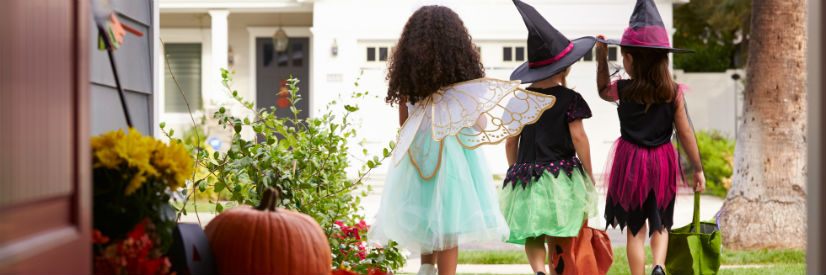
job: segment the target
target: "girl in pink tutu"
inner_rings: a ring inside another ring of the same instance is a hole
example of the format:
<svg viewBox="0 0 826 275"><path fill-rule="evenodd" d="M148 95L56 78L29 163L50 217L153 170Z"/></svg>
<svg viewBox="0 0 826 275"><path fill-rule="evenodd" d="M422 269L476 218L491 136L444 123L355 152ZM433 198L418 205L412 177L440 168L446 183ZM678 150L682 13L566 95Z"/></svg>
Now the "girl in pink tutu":
<svg viewBox="0 0 826 275"><path fill-rule="evenodd" d="M653 0L638 0L630 21L630 26L626 29L620 42L605 40L600 36L596 45L598 66L597 84L600 96L604 100L618 103L618 115L620 120L621 136L615 143L606 176L608 187L605 216L608 225L624 229L627 225L627 254L631 274L644 274L645 261L644 246L646 234L639 234L647 230L650 237L653 256L653 274L666 274L663 269L668 245L668 233L673 223L673 214L677 185L683 178L678 156L671 139L675 129L680 143L684 148L692 166L698 168L693 175L694 190L698 192L705 190L705 179L695 137L688 118L683 96L683 87L674 83L669 71L668 52L681 53L689 51L670 47L667 34ZM620 45L625 70L631 78L610 82L606 59L607 55L606 43Z"/></svg>

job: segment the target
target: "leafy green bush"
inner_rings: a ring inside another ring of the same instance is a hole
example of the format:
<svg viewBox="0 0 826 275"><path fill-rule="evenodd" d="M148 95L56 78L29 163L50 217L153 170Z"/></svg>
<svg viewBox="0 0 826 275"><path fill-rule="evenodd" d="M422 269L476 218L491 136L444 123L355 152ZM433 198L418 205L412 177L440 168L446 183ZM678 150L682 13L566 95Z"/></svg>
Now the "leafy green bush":
<svg viewBox="0 0 826 275"><path fill-rule="evenodd" d="M330 238L341 232L337 223L355 224L364 219L358 212L361 200L371 188L356 195L355 190L364 184L363 180L367 174L389 156L394 145L391 141L388 147L383 149L380 156L372 156L361 168L356 179L348 178L346 171L350 166L348 141L356 136L356 130L349 117L360 109L356 105L342 105L334 101L328 104L325 112L319 116L302 119L297 118L300 111L294 105L301 100L298 92L298 79L288 79L290 107L293 117L275 117L275 107L257 110L252 102L245 101L231 86L232 73L222 69L223 85L241 105L254 115L244 117L234 115L222 106L212 117L221 126L234 132L228 152L210 152L206 150L195 150L199 165L208 171L207 176L195 179L194 187L203 192L210 189L217 193L229 192L229 203L213 202L218 213L236 204L257 205L266 187L272 187L281 192L279 206L306 214L315 219ZM366 249L366 255L354 263L353 258L333 257L334 268L357 270L366 270L371 267L392 273L403 266L405 260L392 242L387 247ZM358 101L368 96L368 92L354 92L348 101ZM252 140L243 138L240 131L245 128L252 129L254 133ZM337 241L330 241L332 251L340 251L345 244ZM344 114L337 115L334 110Z"/></svg>
<svg viewBox="0 0 826 275"><path fill-rule="evenodd" d="M731 61L735 46L728 44L721 45L710 43L706 44L700 41L687 41L682 44L681 48L687 49L696 51L695 53L689 54L674 55L674 66L687 72L724 72L731 67Z"/></svg>
<svg viewBox="0 0 826 275"><path fill-rule="evenodd" d="M716 130L710 131L699 131L695 133L702 161L707 186L704 194L725 198L730 187L733 169L734 141L724 136ZM683 155L682 160L684 169L689 167L688 160ZM684 171L686 175L690 175L690 171Z"/></svg>
<svg viewBox="0 0 826 275"><path fill-rule="evenodd" d="M206 138L210 135L203 129L206 129L206 117L202 117L197 120L197 124L193 125L187 130L183 132L181 140L190 152L194 155L200 150L205 152L209 155L215 153L211 146L207 146ZM229 199L231 194L228 190L224 190L217 192L212 188L208 188L194 188L192 196L190 199L197 201L211 202L218 201L224 201ZM215 176L211 175L204 165L199 165L196 170L195 178L202 179L207 179L207 182L215 182ZM197 208L192 206L200 211L206 211L206 208ZM209 208L214 209L214 207Z"/></svg>

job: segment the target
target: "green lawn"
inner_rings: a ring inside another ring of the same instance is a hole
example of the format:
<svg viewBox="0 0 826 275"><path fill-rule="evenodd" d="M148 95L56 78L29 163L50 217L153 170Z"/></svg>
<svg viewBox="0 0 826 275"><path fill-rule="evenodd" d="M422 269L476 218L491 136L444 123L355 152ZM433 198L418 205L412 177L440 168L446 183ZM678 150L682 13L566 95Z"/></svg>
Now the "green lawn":
<svg viewBox="0 0 826 275"><path fill-rule="evenodd" d="M202 213L215 213L215 204L210 202L204 201L198 201L197 203L196 201L197 207L197 212ZM187 213L192 213L196 212L195 210L196 206L191 201L186 204L186 209ZM171 203L176 209L180 209L182 203L178 202L175 202Z"/></svg>
<svg viewBox="0 0 826 275"><path fill-rule="evenodd" d="M729 274L805 274L805 252L797 250L770 250L748 251L731 251L723 250L722 265L758 265L753 267L724 268L718 273L722 275ZM458 260L459 264L528 264L523 250L509 250L507 251L460 251ZM629 274L625 247L614 248L614 263L607 274ZM650 249L646 248L646 252L649 262L651 257Z"/></svg>

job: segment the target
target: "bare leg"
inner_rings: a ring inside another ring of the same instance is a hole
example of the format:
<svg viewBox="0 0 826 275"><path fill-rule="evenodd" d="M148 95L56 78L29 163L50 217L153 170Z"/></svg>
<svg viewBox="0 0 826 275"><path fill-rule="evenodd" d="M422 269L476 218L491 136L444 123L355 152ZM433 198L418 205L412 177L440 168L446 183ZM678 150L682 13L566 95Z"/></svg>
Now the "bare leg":
<svg viewBox="0 0 826 275"><path fill-rule="evenodd" d="M438 264L438 275L454 275L456 272L457 263L458 259L458 247L454 247L454 248L446 250L439 251L438 253L433 253L437 255L436 256Z"/></svg>
<svg viewBox="0 0 826 275"><path fill-rule="evenodd" d="M422 254L421 257L421 264L428 264L435 265L436 263L436 258L439 252L435 251L431 254Z"/></svg>
<svg viewBox="0 0 826 275"><path fill-rule="evenodd" d="M629 265L630 273L633 275L644 275L645 269L645 252L644 247L647 229L647 226L643 225L643 226L637 234L636 236L632 234L631 230L626 229L627 235L627 256Z"/></svg>
<svg viewBox="0 0 826 275"><path fill-rule="evenodd" d="M545 241L544 237L539 237L531 238L527 238L525 246L526 255L532 268L534 273L539 272L547 273L545 269L545 258L546 256Z"/></svg>
<svg viewBox="0 0 826 275"><path fill-rule="evenodd" d="M653 264L656 265L665 266L664 262L666 257L667 252L668 240L668 230L664 229L660 232L654 231L651 237L651 246L653 257Z"/></svg>

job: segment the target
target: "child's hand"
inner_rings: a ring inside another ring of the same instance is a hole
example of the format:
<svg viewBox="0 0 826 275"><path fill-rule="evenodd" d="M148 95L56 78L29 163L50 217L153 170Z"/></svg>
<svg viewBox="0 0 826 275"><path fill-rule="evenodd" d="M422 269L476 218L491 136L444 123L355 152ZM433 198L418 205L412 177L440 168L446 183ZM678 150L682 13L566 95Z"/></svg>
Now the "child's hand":
<svg viewBox="0 0 826 275"><path fill-rule="evenodd" d="M705 181L705 177L703 171L698 171L694 173L694 188L695 192L702 192L705 190L706 186Z"/></svg>
<svg viewBox="0 0 826 275"><path fill-rule="evenodd" d="M599 41L597 41L595 46L596 48L596 52L597 56L607 56L607 44ZM602 35L598 35L596 38L600 39L605 40L605 37Z"/></svg>

